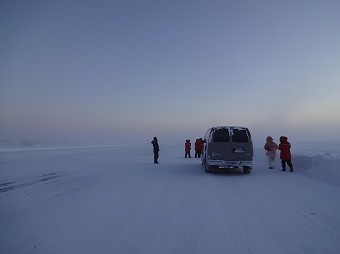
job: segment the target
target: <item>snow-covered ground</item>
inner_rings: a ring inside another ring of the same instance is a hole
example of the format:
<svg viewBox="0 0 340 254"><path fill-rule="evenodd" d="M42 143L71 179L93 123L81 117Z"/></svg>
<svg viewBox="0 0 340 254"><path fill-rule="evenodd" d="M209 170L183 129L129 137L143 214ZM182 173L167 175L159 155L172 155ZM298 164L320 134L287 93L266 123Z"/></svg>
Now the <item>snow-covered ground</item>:
<svg viewBox="0 0 340 254"><path fill-rule="evenodd" d="M293 163L296 169L293 173L280 171L280 160L275 170L268 169L264 150L260 148L255 151L254 167L250 175L244 175L241 170L230 170L213 174L205 174L199 159L184 159L183 145L165 147L161 144L160 165L153 164L151 144L124 146L53 148L49 149L30 147L24 149L12 148L0 148L0 252L5 254L18 253L111 253L257 253L261 254L298 253L340 253L340 158L338 150L324 151L293 150Z"/></svg>

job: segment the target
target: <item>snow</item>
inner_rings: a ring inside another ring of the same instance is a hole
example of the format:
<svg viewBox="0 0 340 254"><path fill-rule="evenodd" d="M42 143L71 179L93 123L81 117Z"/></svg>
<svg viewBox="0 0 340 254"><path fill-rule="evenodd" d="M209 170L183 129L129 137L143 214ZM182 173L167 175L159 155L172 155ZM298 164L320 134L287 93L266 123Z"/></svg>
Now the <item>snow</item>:
<svg viewBox="0 0 340 254"><path fill-rule="evenodd" d="M292 161L295 169L293 173L280 171L280 160L276 160L277 166L274 170L268 169L264 149L255 149L254 168L248 176L240 170L227 170L212 174L205 173L199 158L184 159L183 145L165 147L161 142L160 164L154 165L151 144L141 145L61 148L0 148L0 249L2 253L162 253L259 253L263 254L298 253L340 253L340 158L338 150L322 151L294 150Z"/></svg>

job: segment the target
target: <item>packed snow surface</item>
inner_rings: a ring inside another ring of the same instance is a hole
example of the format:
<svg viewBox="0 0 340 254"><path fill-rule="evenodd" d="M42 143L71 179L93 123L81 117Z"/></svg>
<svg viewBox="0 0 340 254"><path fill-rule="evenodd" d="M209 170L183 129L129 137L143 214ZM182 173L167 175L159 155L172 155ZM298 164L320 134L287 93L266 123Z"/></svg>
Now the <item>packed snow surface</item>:
<svg viewBox="0 0 340 254"><path fill-rule="evenodd" d="M211 174L205 173L200 160L195 158L184 159L184 146L161 147L159 165L153 164L152 144L144 145L39 149L35 148L19 149L0 149L0 252L5 254L30 253L40 254L53 253L99 253L103 254L124 253L230 253L286 254L291 253L340 253L340 157L333 153L293 152L294 172L282 172L278 158L276 170L268 170L264 149L255 149L254 168L249 175L238 169L230 169Z"/></svg>

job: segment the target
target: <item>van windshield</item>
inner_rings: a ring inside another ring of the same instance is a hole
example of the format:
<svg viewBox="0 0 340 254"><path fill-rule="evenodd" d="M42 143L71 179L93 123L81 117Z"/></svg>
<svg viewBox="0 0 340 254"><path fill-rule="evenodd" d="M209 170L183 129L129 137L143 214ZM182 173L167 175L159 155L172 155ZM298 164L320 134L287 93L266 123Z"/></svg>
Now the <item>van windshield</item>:
<svg viewBox="0 0 340 254"><path fill-rule="evenodd" d="M249 142L249 139L246 129L242 129L244 128L240 129L233 129L232 134L232 142L247 143Z"/></svg>
<svg viewBox="0 0 340 254"><path fill-rule="evenodd" d="M229 142L229 133L228 129L224 129L226 128L222 129L217 129L214 131L213 138L213 142Z"/></svg>

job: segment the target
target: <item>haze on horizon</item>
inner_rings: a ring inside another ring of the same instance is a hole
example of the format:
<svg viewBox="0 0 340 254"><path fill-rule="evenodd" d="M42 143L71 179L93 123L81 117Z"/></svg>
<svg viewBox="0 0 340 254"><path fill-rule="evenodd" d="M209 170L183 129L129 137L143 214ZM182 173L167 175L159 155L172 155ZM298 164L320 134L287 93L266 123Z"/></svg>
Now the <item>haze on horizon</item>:
<svg viewBox="0 0 340 254"><path fill-rule="evenodd" d="M31 1L15 0L0 2L0 29L2 36L0 45L0 142L12 142L24 139L36 142L87 144L113 144L150 142L153 136L158 136L161 142L182 142L187 138L195 139L202 136L209 127L217 125L239 125L249 127L255 140L263 141L268 134L277 139L282 134L294 141L340 141L340 32L340 2L335 0L319 1L266 1L193 1L189 0L177 1L93 1Z"/></svg>

